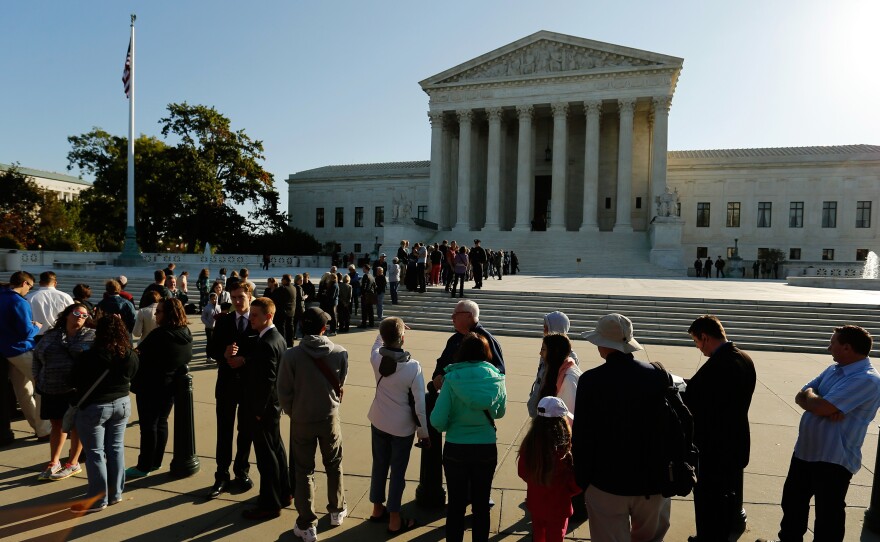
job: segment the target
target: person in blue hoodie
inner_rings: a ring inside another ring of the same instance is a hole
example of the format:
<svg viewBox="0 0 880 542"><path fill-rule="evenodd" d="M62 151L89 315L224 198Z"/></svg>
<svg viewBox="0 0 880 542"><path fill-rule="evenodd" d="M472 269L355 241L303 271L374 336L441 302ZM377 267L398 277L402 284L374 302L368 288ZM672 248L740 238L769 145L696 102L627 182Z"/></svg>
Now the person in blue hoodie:
<svg viewBox="0 0 880 542"><path fill-rule="evenodd" d="M446 367L443 387L430 417L431 424L439 431L447 433L443 455L443 460L448 492L446 540L457 542L463 539L465 510L468 503L472 503L473 514L472 527L472 541L477 542L488 540L489 528L490 491L497 460L496 431L495 420L504 416L506 409L505 375L492 363L492 353L487 338L472 332L465 336L452 364Z"/></svg>

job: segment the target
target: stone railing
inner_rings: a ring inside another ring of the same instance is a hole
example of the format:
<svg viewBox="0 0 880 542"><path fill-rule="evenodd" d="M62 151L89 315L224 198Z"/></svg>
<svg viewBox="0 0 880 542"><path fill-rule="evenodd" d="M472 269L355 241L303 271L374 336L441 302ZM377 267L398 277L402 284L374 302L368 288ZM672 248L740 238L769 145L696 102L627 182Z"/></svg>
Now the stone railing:
<svg viewBox="0 0 880 542"><path fill-rule="evenodd" d="M7 268L48 267L67 265L73 266L90 264L111 265L121 253L115 252L78 252L56 251L26 251L6 252L4 260ZM210 254L158 253L142 253L144 263L164 267L169 263L194 266L203 265L228 266L234 268L247 267L257 269L262 265L262 255L248 254ZM272 267L286 268L290 267L321 268L330 266L331 257L318 255L274 255L270 257Z"/></svg>

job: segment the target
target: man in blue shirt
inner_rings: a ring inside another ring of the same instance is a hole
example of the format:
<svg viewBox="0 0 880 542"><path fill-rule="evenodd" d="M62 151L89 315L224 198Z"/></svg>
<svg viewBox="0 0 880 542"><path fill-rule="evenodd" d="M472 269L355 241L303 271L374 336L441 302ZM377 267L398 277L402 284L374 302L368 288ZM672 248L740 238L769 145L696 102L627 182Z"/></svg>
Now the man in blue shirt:
<svg viewBox="0 0 880 542"><path fill-rule="evenodd" d="M880 376L867 358L872 346L872 338L866 330L853 324L835 328L828 349L836 363L805 385L795 398L796 403L805 411L801 419L798 436L782 496L783 518L780 525L779 538L781 542L801 542L807 529L810 499L815 495L814 539L829 542L843 542L845 532L845 499L851 478L861 467L861 450L868 426L880 407Z"/></svg>

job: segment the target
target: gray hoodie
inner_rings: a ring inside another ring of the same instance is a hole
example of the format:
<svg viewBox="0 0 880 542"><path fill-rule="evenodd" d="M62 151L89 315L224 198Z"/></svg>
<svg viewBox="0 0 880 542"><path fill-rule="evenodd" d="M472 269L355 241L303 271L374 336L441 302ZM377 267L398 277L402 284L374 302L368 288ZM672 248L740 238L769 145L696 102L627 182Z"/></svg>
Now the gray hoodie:
<svg viewBox="0 0 880 542"><path fill-rule="evenodd" d="M277 387L279 399L283 411L289 415L292 423L311 423L325 420L337 413L341 400L314 360L322 357L330 369L336 373L340 385L344 385L348 369L348 353L345 348L335 344L323 335L308 335L296 347L288 349L284 354L280 362Z"/></svg>

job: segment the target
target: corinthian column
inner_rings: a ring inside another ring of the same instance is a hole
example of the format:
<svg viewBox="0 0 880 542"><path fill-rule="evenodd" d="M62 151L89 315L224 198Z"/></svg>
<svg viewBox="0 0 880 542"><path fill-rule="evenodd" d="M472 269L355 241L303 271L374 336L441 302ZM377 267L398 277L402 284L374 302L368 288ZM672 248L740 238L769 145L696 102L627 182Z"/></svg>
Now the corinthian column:
<svg viewBox="0 0 880 542"><path fill-rule="evenodd" d="M549 231L566 231L566 220L565 213L566 203L565 199L566 191L567 159L567 116L569 108L568 103L556 103L551 106L553 114L553 145L551 202Z"/></svg>
<svg viewBox="0 0 880 542"><path fill-rule="evenodd" d="M501 142L502 108L490 108L486 110L489 125L488 142L487 177L486 206L486 220L484 229L490 231L499 231L499 225L500 188Z"/></svg>
<svg viewBox="0 0 880 542"><path fill-rule="evenodd" d="M598 195L599 145L601 106L601 100L584 102L584 106L586 114L586 135L584 169L584 188L582 224L579 231L598 231L597 215Z"/></svg>
<svg viewBox="0 0 880 542"><path fill-rule="evenodd" d="M668 131L668 116L671 100L671 96L653 97L654 120L653 129L652 167L651 174L651 204L653 211L650 216L656 216L656 203L659 196L665 193L666 187L667 159Z"/></svg>
<svg viewBox="0 0 880 542"><path fill-rule="evenodd" d="M457 114L460 128L459 145L458 190L458 197L453 200L457 206L457 220L455 230L470 231L471 175L471 150L473 110L457 110Z"/></svg>
<svg viewBox="0 0 880 542"><path fill-rule="evenodd" d="M526 105L516 107L519 124L517 170L516 209L515 225L512 231L531 231L531 219L530 212L533 196L534 180L533 169L532 128L533 106Z"/></svg>
<svg viewBox="0 0 880 542"><path fill-rule="evenodd" d="M619 136L618 167L617 192L616 219L613 231L632 231L631 220L632 167L633 118L635 99L629 98L619 100L619 117L620 121Z"/></svg>
<svg viewBox="0 0 880 542"><path fill-rule="evenodd" d="M428 209L427 220L442 226L448 226L442 223L445 215L442 211L442 207L447 204L442 196L444 192L443 187L445 180L443 174L443 138L444 120L443 111L430 111L428 114L431 125L431 144Z"/></svg>

